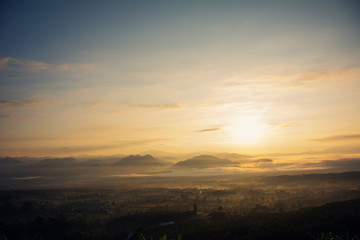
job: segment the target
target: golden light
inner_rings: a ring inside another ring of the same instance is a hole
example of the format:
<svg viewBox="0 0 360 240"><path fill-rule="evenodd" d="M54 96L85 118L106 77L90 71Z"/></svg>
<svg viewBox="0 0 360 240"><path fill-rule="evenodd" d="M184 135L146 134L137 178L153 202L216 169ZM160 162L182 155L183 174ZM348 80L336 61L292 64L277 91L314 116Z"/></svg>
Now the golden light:
<svg viewBox="0 0 360 240"><path fill-rule="evenodd" d="M233 121L231 128L230 126L230 131L235 143L247 145L254 144L260 141L261 137L264 135L265 129L265 125L259 122L259 117L255 116L239 116L241 117L236 117Z"/></svg>

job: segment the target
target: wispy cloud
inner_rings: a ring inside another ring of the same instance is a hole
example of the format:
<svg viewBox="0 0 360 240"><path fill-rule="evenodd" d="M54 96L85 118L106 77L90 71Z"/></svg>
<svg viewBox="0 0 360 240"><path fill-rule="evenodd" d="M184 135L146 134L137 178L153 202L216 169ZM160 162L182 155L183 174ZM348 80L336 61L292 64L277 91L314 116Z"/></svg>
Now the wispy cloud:
<svg viewBox="0 0 360 240"><path fill-rule="evenodd" d="M126 174L110 175L106 175L103 177L113 177L126 178L145 177L150 176L150 174L139 174L135 173L133 174Z"/></svg>
<svg viewBox="0 0 360 240"><path fill-rule="evenodd" d="M7 58L0 58L0 71L5 70L14 70L39 71L79 71L77 70L88 71L95 70L97 65L93 64L81 64L75 63L55 64L51 64L39 61L26 59L21 59L9 57L5 57Z"/></svg>
<svg viewBox="0 0 360 240"><path fill-rule="evenodd" d="M79 109L91 109L101 106L105 105L105 103L101 102L94 102L92 103L88 103L78 104L74 104L70 105L72 106Z"/></svg>
<svg viewBox="0 0 360 240"><path fill-rule="evenodd" d="M12 180L29 180L41 178L41 176L31 176L29 177L21 177L9 178Z"/></svg>
<svg viewBox="0 0 360 240"><path fill-rule="evenodd" d="M117 149L121 150L121 149L129 147L134 146L144 145L156 142L166 141L170 141L172 139L167 139L153 138L155 139L133 140L126 140L114 141L102 144L96 144L98 143L79 145L70 146L46 147L34 147L36 148L20 147L6 149L10 152L21 152L25 154L34 155L44 154L55 155L66 155L86 153L91 153L95 151L104 150L112 150ZM49 141L53 140L55 141L61 139L67 139L65 138L60 138L54 137L56 138L43 138L43 140L49 140ZM7 155L2 152L0 148L0 155ZM29 138L25 140L30 140L33 138ZM21 139L17 140L20 141Z"/></svg>
<svg viewBox="0 0 360 240"><path fill-rule="evenodd" d="M203 132L218 131L222 129L220 128L209 128L205 129L201 129L196 132Z"/></svg>
<svg viewBox="0 0 360 240"><path fill-rule="evenodd" d="M0 100L0 109L3 108L7 108L7 107L11 108L16 107L33 107L41 105L45 103L46 102L40 101L34 101L16 100Z"/></svg>
<svg viewBox="0 0 360 240"><path fill-rule="evenodd" d="M306 81L311 81L323 79L335 78L339 78L339 77L343 78L345 77L346 78L352 76L354 76L354 74L358 74L360 71L359 67L354 69L347 69L331 71L322 71L308 72L302 73L297 76L297 81L301 82Z"/></svg>
<svg viewBox="0 0 360 240"><path fill-rule="evenodd" d="M260 158L262 159L258 159L252 162L257 162L260 163L258 162L265 163L269 163L273 162L273 160L268 158Z"/></svg>
<svg viewBox="0 0 360 240"><path fill-rule="evenodd" d="M0 119L19 119L24 118L22 116L10 115L0 115Z"/></svg>
<svg viewBox="0 0 360 240"><path fill-rule="evenodd" d="M177 103L173 104L174 103L168 104L152 104L132 103L121 103L121 104L114 102L89 102L91 103L86 103L71 105L77 108L84 109L88 109L93 108L106 106L117 107L119 106L124 107L142 108L145 109L175 109L182 108L182 105Z"/></svg>
<svg viewBox="0 0 360 240"><path fill-rule="evenodd" d="M158 105L154 104L156 105L146 104L130 104L130 106L132 106L141 108L145 108L162 109L172 109L181 108L181 105L179 104L160 104Z"/></svg>
<svg viewBox="0 0 360 240"><path fill-rule="evenodd" d="M352 171L356 171L360 170L360 158L342 158L344 159L331 160L327 160L321 161L317 163L310 163L304 164L308 167L320 167L325 168L336 169L342 171L347 170L347 171L351 170Z"/></svg>
<svg viewBox="0 0 360 240"><path fill-rule="evenodd" d="M315 71L303 71L297 68L300 66L286 66L281 65L277 66L271 66L276 69L280 68L283 70L274 72L266 66L259 68L255 71L251 71L240 75L236 75L227 79L225 82L225 86L231 87L236 86L250 87L255 86L260 84L264 84L264 86L276 86L280 85L299 86L311 84L315 83L332 82L341 82L350 80L358 80L358 76L360 75L360 68L345 68L336 70L326 69L319 70ZM266 74L259 74L259 72L263 72ZM265 73L270 72L267 74Z"/></svg>
<svg viewBox="0 0 360 240"><path fill-rule="evenodd" d="M321 138L317 138L309 139L312 141L326 142L327 141L338 141L353 140L360 139L360 134L350 134L346 135L335 135Z"/></svg>
<svg viewBox="0 0 360 240"><path fill-rule="evenodd" d="M273 76L274 81L282 80L287 81L291 85L302 85L308 83L322 82L326 81L328 83L332 81L337 81L341 80L341 82L351 80L357 80L360 73L360 68L347 68L349 69L333 70L323 70L315 71L303 72L288 74L284 74Z"/></svg>
<svg viewBox="0 0 360 240"><path fill-rule="evenodd" d="M171 141L173 139L163 138L156 138L152 139L136 140L129 140L119 141L115 141L119 144L117 146L125 147L130 146L140 145L145 144L157 142L167 141Z"/></svg>

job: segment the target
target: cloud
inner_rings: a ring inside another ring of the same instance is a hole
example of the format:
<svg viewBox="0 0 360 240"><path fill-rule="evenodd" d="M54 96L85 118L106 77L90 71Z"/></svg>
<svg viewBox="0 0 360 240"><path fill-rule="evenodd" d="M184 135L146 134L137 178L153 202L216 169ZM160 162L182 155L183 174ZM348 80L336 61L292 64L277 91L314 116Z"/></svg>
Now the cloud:
<svg viewBox="0 0 360 240"><path fill-rule="evenodd" d="M5 119L21 119L25 117L13 115L0 115L0 118Z"/></svg>
<svg viewBox="0 0 360 240"><path fill-rule="evenodd" d="M124 174L110 175L106 175L103 177L112 177L127 178L145 177L151 176L151 174L142 174L134 173L132 174Z"/></svg>
<svg viewBox="0 0 360 240"><path fill-rule="evenodd" d="M286 171L292 169L290 168L295 168L297 167L296 164L285 162L280 163L268 162L258 162L258 163L249 167L251 168L259 170L282 171ZM305 168L304 170L306 170Z"/></svg>
<svg viewBox="0 0 360 240"><path fill-rule="evenodd" d="M255 157L253 156L244 154L232 153L219 153L221 154L216 154L217 157L222 158L244 162L251 161L249 160Z"/></svg>
<svg viewBox="0 0 360 240"><path fill-rule="evenodd" d="M155 142L164 141L168 141L171 139L162 139L158 138L156 139L134 140L113 141L107 144L93 144L72 146L54 147L35 147L31 148L23 147L8 148L7 150L10 154L10 152L22 152L23 154L36 155L54 155L61 156L73 154L89 153L100 150L119 149L134 146L144 145ZM66 137L42 138L35 138L29 137L31 138L15 138L10 140L15 141L19 141L24 140L26 141L34 139L35 140L49 140L49 141L53 140L55 141L61 139L61 140L70 139ZM0 140L5 140L9 140L6 138L0 138ZM2 153L0 149L0 156Z"/></svg>
<svg viewBox="0 0 360 240"><path fill-rule="evenodd" d="M123 147L132 146L146 144L156 142L166 141L170 141L173 139L163 138L155 138L153 139L135 140L129 140L119 141L115 141L119 144L117 145Z"/></svg>
<svg viewBox="0 0 360 240"><path fill-rule="evenodd" d="M106 102L89 102L91 103L74 104L73 107L81 109L89 109L99 107L107 106L111 106L118 107L116 106L127 107L139 108L148 109L177 109L182 107L182 105L180 104L174 103L176 104L151 104L131 103L124 103Z"/></svg>
<svg viewBox="0 0 360 240"><path fill-rule="evenodd" d="M324 160L317 163L307 163L306 166L311 167L319 167L324 168L341 171L359 171L360 169L360 158L341 158L343 159L333 160Z"/></svg>
<svg viewBox="0 0 360 240"><path fill-rule="evenodd" d="M360 152L360 146L336 146L338 147L333 147L325 150L321 153L335 153L340 154L338 153L345 154L359 154Z"/></svg>
<svg viewBox="0 0 360 240"><path fill-rule="evenodd" d="M6 67L9 60L9 58L0 58L0 70L4 69Z"/></svg>
<svg viewBox="0 0 360 240"><path fill-rule="evenodd" d="M327 160L322 162L325 166L332 168L336 168L341 169L354 171L356 170L360 170L360 158L343 158L345 159L341 159L334 161Z"/></svg>
<svg viewBox="0 0 360 240"><path fill-rule="evenodd" d="M253 162L262 163L269 163L273 162L273 160L268 158L260 158L262 159L258 159Z"/></svg>
<svg viewBox="0 0 360 240"><path fill-rule="evenodd" d="M92 109L98 107L104 106L106 104L103 102L94 102L90 103L76 104L74 104L70 105L72 106L79 109Z"/></svg>
<svg viewBox="0 0 360 240"><path fill-rule="evenodd" d="M338 141L353 140L360 139L360 134L350 134L346 135L335 135L322 138L317 138L309 139L312 141L326 142L329 141Z"/></svg>
<svg viewBox="0 0 360 240"><path fill-rule="evenodd" d="M347 68L349 69L335 70L325 70L321 71L303 72L291 74L284 74L276 76L273 76L274 79L282 79L289 82L292 85L300 85L308 83L317 82L322 82L326 81L326 83L330 83L332 81L337 81L341 80L341 84L344 80L357 80L360 73L360 68Z"/></svg>
<svg viewBox="0 0 360 240"><path fill-rule="evenodd" d="M21 59L9 57L5 57L7 58L0 58L0 71L7 70L18 70L35 71L33 72L42 71L80 71L78 70L85 71L91 71L96 69L96 65L94 64L81 64L73 63L57 64L53 64L45 63L40 61L25 59Z"/></svg>
<svg viewBox="0 0 360 240"><path fill-rule="evenodd" d="M214 131L218 131L222 129L220 128L209 128L207 129L203 129L196 131L199 132L205 132Z"/></svg>
<svg viewBox="0 0 360 240"><path fill-rule="evenodd" d="M131 104L129 105L141 108L145 108L162 109L172 109L181 108L181 105L179 104L170 104L156 105L140 104Z"/></svg>
<svg viewBox="0 0 360 240"><path fill-rule="evenodd" d="M360 70L359 68L355 68L353 69L347 69L331 71L325 71L305 72L298 75L297 80L298 82L311 81L325 79L332 79L342 77L340 78L348 77L356 75L360 72Z"/></svg>
<svg viewBox="0 0 360 240"><path fill-rule="evenodd" d="M255 71L254 70L244 74L232 77L225 81L225 85L230 87L237 86L250 87L254 85L264 84L264 86L279 85L299 86L317 83L328 83L335 82L344 83L344 81L357 81L360 73L360 68L347 68L336 70L329 70L327 69L315 71L299 71L298 67L292 66L287 66L284 70L284 65L282 64L278 66L271 66L272 69L264 68L260 68ZM269 74L259 75L259 72L270 72ZM275 71L273 69L282 69L280 70L275 70Z"/></svg>
<svg viewBox="0 0 360 240"><path fill-rule="evenodd" d="M0 100L0 109L3 108L7 108L22 107L20 108L27 107L33 107L44 104L46 102L40 101L33 101L15 100Z"/></svg>
<svg viewBox="0 0 360 240"><path fill-rule="evenodd" d="M10 180L30 180L42 178L41 176L31 176L29 177L20 177L10 178Z"/></svg>

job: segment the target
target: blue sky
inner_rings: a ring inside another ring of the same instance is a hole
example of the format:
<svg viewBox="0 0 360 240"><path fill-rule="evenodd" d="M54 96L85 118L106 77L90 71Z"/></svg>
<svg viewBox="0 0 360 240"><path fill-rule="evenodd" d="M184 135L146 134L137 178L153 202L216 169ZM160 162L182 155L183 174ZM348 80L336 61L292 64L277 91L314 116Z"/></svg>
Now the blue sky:
<svg viewBox="0 0 360 240"><path fill-rule="evenodd" d="M131 55L160 50L179 49L192 49L204 45L223 46L224 41L233 47L236 42L240 45L250 41L289 35L295 32L302 37L308 36L308 41L316 40L316 32L328 32L329 30L335 34L343 34L342 44L336 44L336 51L343 50L355 44L359 39L358 25L359 21L359 1L353 1L221 1L45 1L3 1L1 11L1 30L2 34L1 43L1 53L3 57L10 56L15 58L36 59L40 61L55 63L63 61L80 61L79 56L85 56L91 51L118 52Z"/></svg>

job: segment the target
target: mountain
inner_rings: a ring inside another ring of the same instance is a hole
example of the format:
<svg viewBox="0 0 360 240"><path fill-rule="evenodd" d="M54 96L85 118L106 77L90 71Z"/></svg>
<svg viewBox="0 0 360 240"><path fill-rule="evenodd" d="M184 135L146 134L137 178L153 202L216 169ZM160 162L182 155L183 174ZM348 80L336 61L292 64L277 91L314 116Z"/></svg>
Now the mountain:
<svg viewBox="0 0 360 240"><path fill-rule="evenodd" d="M206 168L225 167L236 167L238 166L238 162L227 160L229 159L221 159L214 156L208 155L199 155L201 156L196 156L190 159L184 160L186 161L181 161L175 164L174 167L187 168Z"/></svg>
<svg viewBox="0 0 360 240"><path fill-rule="evenodd" d="M74 158L70 157L66 158L54 158L41 160L32 164L32 166L41 167L51 167L68 166L76 163L78 161Z"/></svg>
<svg viewBox="0 0 360 240"><path fill-rule="evenodd" d="M156 158L155 158L151 155L147 154L147 155L140 156L142 155L131 155L127 157L125 157L113 164L116 166L159 166L166 165L167 163Z"/></svg>
<svg viewBox="0 0 360 240"><path fill-rule="evenodd" d="M121 159L127 156L127 155L120 154L110 155L91 155L81 154L83 155L79 155L75 156L76 159L82 162L84 162L94 160L99 160L104 163L114 163L120 159Z"/></svg>
<svg viewBox="0 0 360 240"><path fill-rule="evenodd" d="M92 160L88 160L81 162L80 161L77 165L79 166L86 167L94 167L105 166L106 164L105 162L101 160L91 159Z"/></svg>
<svg viewBox="0 0 360 240"><path fill-rule="evenodd" d="M19 163L20 161L14 158L8 157L0 157L0 164L6 164Z"/></svg>

